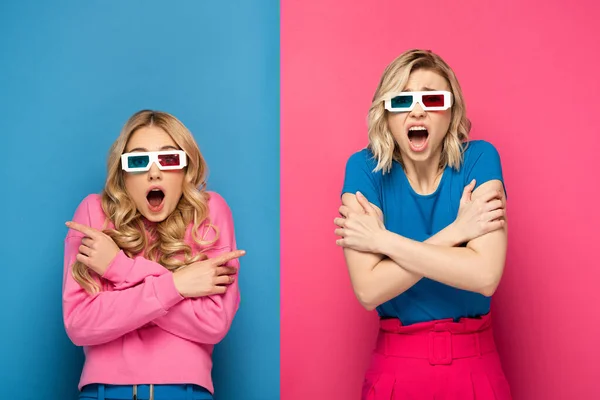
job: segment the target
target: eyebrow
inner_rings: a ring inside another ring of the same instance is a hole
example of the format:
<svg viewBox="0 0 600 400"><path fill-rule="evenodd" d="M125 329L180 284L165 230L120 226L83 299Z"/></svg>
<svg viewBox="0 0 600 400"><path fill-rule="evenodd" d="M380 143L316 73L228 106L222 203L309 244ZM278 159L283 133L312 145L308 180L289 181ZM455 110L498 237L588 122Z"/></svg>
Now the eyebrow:
<svg viewBox="0 0 600 400"><path fill-rule="evenodd" d="M166 146L161 147L159 151L172 150L180 150L180 149L174 146L168 145ZM125 152L148 152L150 151L146 149L141 147L137 147L135 148Z"/></svg>
<svg viewBox="0 0 600 400"><path fill-rule="evenodd" d="M420 91L438 91L441 89L434 89L427 87L422 87ZM407 88L406 88L402 91L407 92L413 92L414 90Z"/></svg>

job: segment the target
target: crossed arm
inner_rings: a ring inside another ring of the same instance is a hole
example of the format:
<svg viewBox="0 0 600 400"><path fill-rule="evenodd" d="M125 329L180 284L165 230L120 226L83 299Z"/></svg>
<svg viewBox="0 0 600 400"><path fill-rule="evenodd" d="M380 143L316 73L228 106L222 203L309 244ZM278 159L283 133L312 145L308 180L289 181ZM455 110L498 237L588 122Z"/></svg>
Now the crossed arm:
<svg viewBox="0 0 600 400"><path fill-rule="evenodd" d="M362 195L344 194L342 198L343 206L339 209L343 217L336 219L336 234L342 237L337 243L344 248L344 253L354 291L361 304L369 311L404 292L424 277L458 288L491 296L497 288L504 269L507 241L507 235L504 205L506 201L501 181L493 180L483 184L472 193L471 201L461 203L461 209L468 208L463 214L471 217L456 221L423 243L412 240L386 230L383 224L381 210L369 203ZM466 241L467 247L453 247Z"/></svg>
<svg viewBox="0 0 600 400"><path fill-rule="evenodd" d="M94 294L87 293L72 277L70 271L77 245L77 239L67 238L65 246L65 274L63 288L63 312L65 328L73 343L81 346L102 344L116 339L149 323L153 323L164 330L188 340L206 344L217 344L226 334L239 305L239 290L236 282L229 285L224 293L188 298L181 296L174 284L173 274L161 265L141 257L130 258L120 252L107 275L106 283L114 288ZM239 265L238 259L223 261L218 257L214 259L237 269Z"/></svg>
<svg viewBox="0 0 600 400"><path fill-rule="evenodd" d="M170 333L195 342L207 344L216 344L226 335L239 304L239 291L236 280L227 280L226 287L218 286L204 294L194 293L182 295L176 286L173 273L157 263L142 257L129 258L117 248L112 239L97 229L92 228L85 206L78 209L65 242L64 278L63 283L63 316L66 332L74 344L81 346L97 345L109 342L151 323ZM238 258L244 252L235 251L236 245L230 212L227 208L214 220L222 228L215 251L206 253L212 258L201 263L214 264L202 268L215 271L219 274L229 274L231 270L237 271L239 264ZM83 262L98 275L102 276L102 282L114 289L92 294L85 291L73 278L72 267L75 260ZM195 268L197 277L189 277L192 286L199 287L198 280L206 278L218 283L223 277L214 277L201 273L199 262L183 268ZM110 266L101 269L93 260L111 252Z"/></svg>

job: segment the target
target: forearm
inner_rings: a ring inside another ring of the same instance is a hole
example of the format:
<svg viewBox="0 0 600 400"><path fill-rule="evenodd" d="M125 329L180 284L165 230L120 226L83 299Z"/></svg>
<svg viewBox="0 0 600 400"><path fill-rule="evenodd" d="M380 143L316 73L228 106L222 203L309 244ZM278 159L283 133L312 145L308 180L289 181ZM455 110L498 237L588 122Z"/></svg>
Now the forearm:
<svg viewBox="0 0 600 400"><path fill-rule="evenodd" d="M350 248L345 248L344 253L353 289L358 300L366 309L371 310L386 301L397 296L410 288L422 278L422 274L412 272L402 268L395 262L381 254L377 254L357 251ZM428 243L451 246L460 243L462 238L458 236L458 232L452 224L428 239ZM356 212L363 212L364 210L353 194L346 193L342 196L343 204ZM377 209L378 215L383 218L381 210Z"/></svg>
<svg viewBox="0 0 600 400"><path fill-rule="evenodd" d="M409 289L421 279L423 275L405 269L392 259L386 257L382 259L368 272L360 279L364 281L364 286L363 290L369 299L371 309L401 294ZM451 224L424 242L426 243L442 246L456 246L464 241L455 228L454 224Z"/></svg>
<svg viewBox="0 0 600 400"><path fill-rule="evenodd" d="M504 222L501 227L468 241L466 247L451 247L436 245L436 243L421 243L384 230L376 242L376 251L386 255L404 268L412 272L453 287L482 294L486 296L491 296L499 284L503 271L506 257L507 243L507 233L506 216L502 215ZM485 183L473 192L472 198L475 202L489 190L495 190L501 195L504 205L505 201L502 183L496 179Z"/></svg>
<svg viewBox="0 0 600 400"><path fill-rule="evenodd" d="M465 239L461 235L459 231L456 227L454 222L423 242L433 245L441 246L452 247L456 246L465 242Z"/></svg>
<svg viewBox="0 0 600 400"><path fill-rule="evenodd" d="M236 273L234 282L227 285L225 293L192 298L187 298L170 309L168 313L157 318L153 321L157 326L166 331L190 341L205 344L217 344L225 337L229 330L240 303L240 290L238 282L239 275ZM213 193L211 199L212 223L219 227L220 231L219 238L212 248L203 253L210 259L216 258L221 255L237 249L231 212L222 198ZM239 271L241 262L237 258L228 261L223 265Z"/></svg>
<svg viewBox="0 0 600 400"><path fill-rule="evenodd" d="M63 306L65 330L75 345L82 346L96 345L112 341L144 325L165 314L172 307L182 299L174 288L171 275L163 275L159 277L150 277L144 282L132 288L119 291L102 291L94 295L90 295L82 290L74 280L68 280L66 288L63 294Z"/></svg>
<svg viewBox="0 0 600 400"><path fill-rule="evenodd" d="M133 287L141 283L147 278L151 276L157 277L171 272L160 264L139 256L132 258L129 257L121 250L113 260L102 277L111 282L115 290L121 290Z"/></svg>
<svg viewBox="0 0 600 400"><path fill-rule="evenodd" d="M429 242L421 243L387 231L383 236L378 250L408 271L456 288L489 295L498 279L497 270L494 265L490 265L490 261L480 253L469 247L454 247L442 246Z"/></svg>
<svg viewBox="0 0 600 400"><path fill-rule="evenodd" d="M187 340L205 344L217 344L226 336L239 306L239 292L237 286L229 286L225 295L217 295L195 298L188 298L171 308L168 313L157 318L153 322L162 329Z"/></svg>
<svg viewBox="0 0 600 400"><path fill-rule="evenodd" d="M238 282L236 278L233 283L227 286L225 293L185 299L171 308L168 313L157 318L153 322L161 329L190 341L206 344L217 344L226 336L239 306L240 296ZM227 265L239 269L239 260L233 260Z"/></svg>
<svg viewBox="0 0 600 400"><path fill-rule="evenodd" d="M379 260L373 269L364 269L361 273L357 271L352 279L353 285L357 296L362 305L368 310L372 310L381 304L395 297L409 289L420 280L422 276L401 268L392 260L388 258Z"/></svg>
<svg viewBox="0 0 600 400"><path fill-rule="evenodd" d="M442 246L455 246L463 242L463 241L455 227L454 224L450 224L445 228L426 240L425 243ZM386 257L382 259L374 266L373 271L387 265L393 265L397 268L404 269L398 263L391 259L386 254ZM404 271L408 274L403 274L403 278L407 280L407 284L414 280L414 282L407 287L403 291L409 288L423 276L407 270ZM379 278L381 279L376 279L375 284L383 283L383 279L390 278L385 274Z"/></svg>

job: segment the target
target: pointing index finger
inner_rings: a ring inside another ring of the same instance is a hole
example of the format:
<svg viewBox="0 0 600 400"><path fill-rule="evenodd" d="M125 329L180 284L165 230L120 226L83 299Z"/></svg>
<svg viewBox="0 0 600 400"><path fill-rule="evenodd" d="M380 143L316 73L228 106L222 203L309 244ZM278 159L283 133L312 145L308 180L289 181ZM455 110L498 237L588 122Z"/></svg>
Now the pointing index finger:
<svg viewBox="0 0 600 400"><path fill-rule="evenodd" d="M69 222L66 222L66 226L70 228L80 232L89 237L95 237L98 231L95 229L79 223L71 221L67 221Z"/></svg>
<svg viewBox="0 0 600 400"><path fill-rule="evenodd" d="M215 258L214 257L214 262L218 265L223 265L230 261L238 258L242 256L246 253L244 250L236 250L221 255Z"/></svg>

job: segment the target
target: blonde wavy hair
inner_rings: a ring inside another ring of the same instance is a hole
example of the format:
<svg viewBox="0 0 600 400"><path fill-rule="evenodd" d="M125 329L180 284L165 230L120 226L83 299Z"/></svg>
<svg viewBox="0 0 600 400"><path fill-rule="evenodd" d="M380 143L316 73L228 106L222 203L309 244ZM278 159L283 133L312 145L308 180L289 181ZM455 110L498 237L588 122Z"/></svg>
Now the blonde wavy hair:
<svg viewBox="0 0 600 400"><path fill-rule="evenodd" d="M103 231L112 238L117 245L129 257L140 255L159 263L169 270L174 271L183 266L205 258L203 251L193 255L192 248L184 240L187 227L193 223L191 232L194 242L201 246L209 246L217 240L219 233L218 228L212 225L208 219L208 195L205 190L206 186L207 165L190 131L175 117L165 112L142 110L133 115L125 124L119 136L110 148L107 165L107 177L105 187L102 193L102 208L107 219ZM147 226L125 188L124 178L120 159L132 134L141 128L150 126L158 127L165 131L187 155L188 163L185 174L181 197L175 210L163 221L151 227ZM74 279L89 293L98 293L101 289L99 277L81 262L75 261L72 271ZM199 226L206 221L209 229L205 230L202 237L198 237ZM211 228L216 234L210 242L204 239ZM114 229L106 229L109 220L114 224Z"/></svg>
<svg viewBox="0 0 600 400"><path fill-rule="evenodd" d="M416 70L423 69L435 72L445 78L449 85L453 96L452 115L450 126L442 145L442 155L440 161L440 169L449 166L458 170L462 164L464 149L462 143L468 141L471 124L466 115L466 109L460 85L453 71L441 57L431 51L415 49L405 52L392 61L385 69L374 95L368 114L368 124L369 148L378 162L374 172L381 170L385 173L390 171L394 160L402 164L400 149L388 127L387 118L389 113L384 107L384 100L391 98L392 93L401 92L405 87L411 73Z"/></svg>

